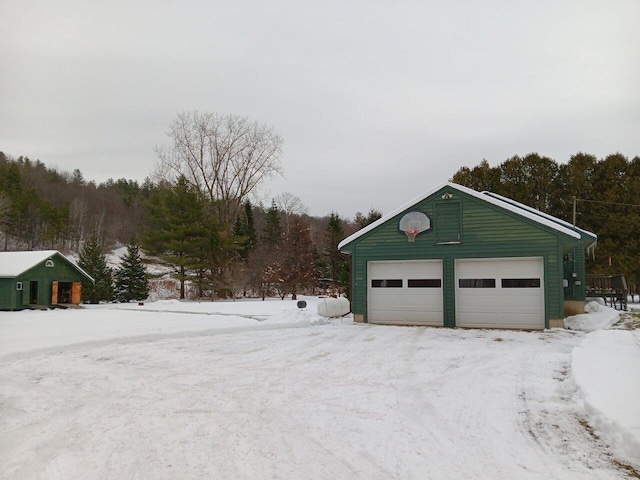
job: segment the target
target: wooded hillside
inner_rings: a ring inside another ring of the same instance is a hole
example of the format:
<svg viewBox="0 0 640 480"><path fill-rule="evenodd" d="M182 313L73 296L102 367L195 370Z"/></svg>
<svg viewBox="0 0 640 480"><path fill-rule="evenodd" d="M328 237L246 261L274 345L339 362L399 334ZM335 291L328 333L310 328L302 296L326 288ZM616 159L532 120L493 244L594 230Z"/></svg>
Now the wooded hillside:
<svg viewBox="0 0 640 480"><path fill-rule="evenodd" d="M340 240L379 217L381 213L371 210L368 215L360 214L351 222L334 213L320 218L308 216L301 200L285 192L275 197L268 208L244 201L233 218L222 219L220 215L222 200L208 197L183 175L172 181L147 179L142 183L122 178L98 184L85 180L78 168L72 173L58 171L37 160L21 157L13 159L0 152L0 248L6 250L56 249L66 253L80 253L85 245L97 243L104 252L123 245L138 245L162 262L181 285L180 296L214 296L223 291L235 294L249 289L260 295L291 294L321 285L336 289L343 287L348 277L346 262L336 249Z"/></svg>
<svg viewBox="0 0 640 480"><path fill-rule="evenodd" d="M203 192L196 182L180 176L173 180L139 182L122 178L98 184L84 179L80 170L61 172L26 157L13 159L0 152L0 248L6 250L54 249L78 253L90 239L97 238L104 249L136 243L171 267L175 278L192 286L200 297L224 290L237 292L249 288L261 294L290 294L318 284L344 285L347 279L346 263L336 250L339 241L380 217L382 212L358 213L353 220L342 219L337 211L321 218L307 216L302 200L287 193L279 194L268 207L243 201L234 205L234 218L221 216L220 199ZM484 161L473 167L463 167L453 175L452 181L479 191L492 191L572 223L579 227L598 234L595 258L588 259L588 273L625 274L631 286L640 284L640 156L630 160L620 154L612 154L601 160L590 154L577 153L565 164L533 153L523 157L515 156L494 167ZM306 258L311 265L307 268L294 258Z"/></svg>

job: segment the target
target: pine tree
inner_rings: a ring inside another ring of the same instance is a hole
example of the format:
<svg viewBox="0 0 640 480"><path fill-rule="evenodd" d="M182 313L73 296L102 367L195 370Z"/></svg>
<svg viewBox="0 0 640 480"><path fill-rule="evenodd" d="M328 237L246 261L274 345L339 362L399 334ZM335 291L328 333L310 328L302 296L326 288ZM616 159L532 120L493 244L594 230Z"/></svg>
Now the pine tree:
<svg viewBox="0 0 640 480"><path fill-rule="evenodd" d="M78 265L94 279L94 283L88 282L83 282L83 297L91 303L98 303L101 301L111 301L113 298L113 288L112 269L107 265L106 258L103 252L101 244L96 236L92 236L85 244L79 255L79 260Z"/></svg>
<svg viewBox="0 0 640 480"><path fill-rule="evenodd" d="M197 277L195 282L198 289L199 296L204 296L205 291L209 290L212 300L217 291L229 289L232 275L232 262L237 259L243 248L241 240L247 237L238 237L229 234L224 224L219 221L214 204L209 204L202 219L203 231L202 235L198 238L197 248L189 254L193 261L192 265L195 269Z"/></svg>
<svg viewBox="0 0 640 480"><path fill-rule="evenodd" d="M323 250L323 254L325 262L325 272L327 277L331 280L334 285L345 285L348 280L348 264L338 249L339 242L344 239L344 231L343 222L337 213L332 212L329 219L325 232Z"/></svg>
<svg viewBox="0 0 640 480"><path fill-rule="evenodd" d="M257 235L251 202L246 201L243 209L236 218L233 229L233 233L236 238L235 241L237 242L241 255L245 260L249 252L257 245Z"/></svg>
<svg viewBox="0 0 640 480"><path fill-rule="evenodd" d="M115 299L120 302L139 301L146 299L148 296L148 276L139 251L139 245L132 243L127 246L127 253L122 258L120 267L115 271Z"/></svg>
<svg viewBox="0 0 640 480"><path fill-rule="evenodd" d="M373 208L371 208L366 216L361 213L363 212L357 212L354 219L354 223L361 229L381 218L383 216L381 212Z"/></svg>
<svg viewBox="0 0 640 480"><path fill-rule="evenodd" d="M198 259L201 255L203 244L207 243L207 230L204 224L205 213L203 201L199 197L198 193L188 183L184 177L180 177L173 187L160 190L152 194L147 205L151 225L142 238L142 248L150 254L158 257L163 264L171 268L173 277L180 282L180 299L185 299L185 282L191 278L201 267Z"/></svg>
<svg viewBox="0 0 640 480"><path fill-rule="evenodd" d="M272 200L271 206L267 211L265 217L265 228L262 237L263 244L264 243L271 246L276 245L281 241L283 232L281 221L281 214L274 200Z"/></svg>
<svg viewBox="0 0 640 480"><path fill-rule="evenodd" d="M257 240L258 236L257 234L253 212L253 208L250 202L246 201L244 211L245 211L246 227L246 234L248 238L247 251L253 249L257 244Z"/></svg>

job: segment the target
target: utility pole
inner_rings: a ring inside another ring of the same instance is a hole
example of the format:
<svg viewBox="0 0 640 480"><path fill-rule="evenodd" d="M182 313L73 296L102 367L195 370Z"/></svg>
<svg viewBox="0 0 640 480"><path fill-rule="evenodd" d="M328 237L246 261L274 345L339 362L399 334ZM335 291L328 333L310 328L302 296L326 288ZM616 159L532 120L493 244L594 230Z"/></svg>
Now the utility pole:
<svg viewBox="0 0 640 480"><path fill-rule="evenodd" d="M573 201L573 226L577 225L576 224L576 196L574 196L572 197Z"/></svg>

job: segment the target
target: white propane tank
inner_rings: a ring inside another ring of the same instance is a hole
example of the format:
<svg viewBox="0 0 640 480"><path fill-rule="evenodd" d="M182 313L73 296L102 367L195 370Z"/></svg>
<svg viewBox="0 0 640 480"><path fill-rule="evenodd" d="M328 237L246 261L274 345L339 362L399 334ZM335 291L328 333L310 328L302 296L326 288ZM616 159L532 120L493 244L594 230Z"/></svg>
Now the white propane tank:
<svg viewBox="0 0 640 480"><path fill-rule="evenodd" d="M321 298L317 305L317 311L318 315L331 318L344 316L350 312L350 304L349 300L343 297L336 298L330 297Z"/></svg>

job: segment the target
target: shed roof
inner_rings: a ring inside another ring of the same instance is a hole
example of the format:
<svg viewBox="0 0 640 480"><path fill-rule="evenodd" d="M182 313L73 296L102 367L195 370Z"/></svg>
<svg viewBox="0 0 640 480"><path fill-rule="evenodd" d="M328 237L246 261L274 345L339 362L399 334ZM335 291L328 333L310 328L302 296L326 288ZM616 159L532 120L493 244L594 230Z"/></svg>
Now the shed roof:
<svg viewBox="0 0 640 480"><path fill-rule="evenodd" d="M479 192L464 186L452 183L444 183L430 190L402 206L398 208L348 237L339 243L338 249L341 249L348 244L365 234L381 225L397 215L429 197L445 187L449 187L503 209L511 212L554 230L565 235L578 239L582 239L582 235L577 231L578 229L561 220L541 212L537 210L488 192ZM584 231L594 238L598 238L594 234Z"/></svg>
<svg viewBox="0 0 640 480"><path fill-rule="evenodd" d="M41 251L27 251L5 252L0 252L0 278L11 278L16 277L44 261L56 255L61 257L80 271L84 275L88 278L93 280L91 276L76 264L56 250L43 250Z"/></svg>

